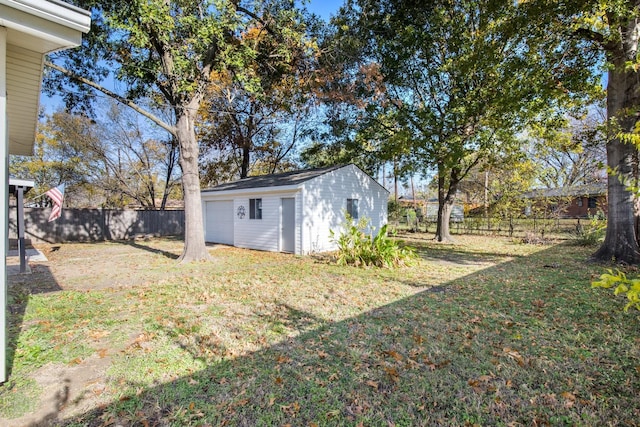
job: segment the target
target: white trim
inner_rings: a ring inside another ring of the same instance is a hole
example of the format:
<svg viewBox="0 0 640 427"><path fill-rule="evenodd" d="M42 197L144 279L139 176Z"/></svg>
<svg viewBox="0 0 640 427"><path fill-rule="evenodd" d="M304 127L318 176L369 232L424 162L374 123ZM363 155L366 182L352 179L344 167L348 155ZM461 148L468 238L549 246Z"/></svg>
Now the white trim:
<svg viewBox="0 0 640 427"><path fill-rule="evenodd" d="M68 26L47 20L48 19L15 8L10 5L0 3L0 26L8 28L8 43L28 49L42 54L77 46L81 43L82 37L82 32Z"/></svg>
<svg viewBox="0 0 640 427"><path fill-rule="evenodd" d="M80 32L88 32L90 28L91 18L91 13L66 3L58 1L44 0L0 0L0 5L5 5L29 14Z"/></svg>
<svg viewBox="0 0 640 427"><path fill-rule="evenodd" d="M261 187L241 189L219 190L202 190L201 195L205 200L207 196L221 197L225 197L231 195L241 195L245 196L255 194L265 194L285 192L296 191L301 188L301 184L296 185L281 186L269 187Z"/></svg>
<svg viewBox="0 0 640 427"><path fill-rule="evenodd" d="M35 185L35 181L31 180L21 179L10 177L9 177L8 181L10 186L11 185L26 187L34 187Z"/></svg>
<svg viewBox="0 0 640 427"><path fill-rule="evenodd" d="M0 309L3 311L0 314L0 383L5 382L7 378L6 352L7 340L7 268L6 264L8 228L8 125L6 106L6 37L7 29L0 27L0 121L4 124L0 128L0 156L2 179L2 184L0 187L0 198L4 204L0 212L0 225L4 231L0 244L0 252L2 253L3 259L0 275L1 284L0 291Z"/></svg>

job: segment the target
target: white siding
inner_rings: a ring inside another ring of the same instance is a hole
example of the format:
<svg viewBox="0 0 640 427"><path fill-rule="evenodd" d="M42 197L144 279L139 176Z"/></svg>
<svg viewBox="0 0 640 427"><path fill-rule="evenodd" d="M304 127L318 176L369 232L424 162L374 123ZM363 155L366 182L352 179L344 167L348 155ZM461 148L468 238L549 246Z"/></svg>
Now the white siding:
<svg viewBox="0 0 640 427"><path fill-rule="evenodd" d="M326 251L335 249L335 245L330 240L330 229L339 234L346 210L348 198L359 200L359 218L370 217L371 233L376 233L387 221L387 210L388 192L370 177L352 164L343 168L335 170L303 183L303 220L302 229L303 253L309 253Z"/></svg>
<svg viewBox="0 0 640 427"><path fill-rule="evenodd" d="M205 214L204 222L205 228L205 241L233 245L234 245L234 213L235 213L233 200L218 200L214 201L207 201L203 202Z"/></svg>
<svg viewBox="0 0 640 427"><path fill-rule="evenodd" d="M11 154L24 155L33 155L33 147L35 139L42 67L43 56L39 53L22 49L10 44L7 48L6 62L6 78L11 84L8 91L8 118L11 128L9 132L9 150Z"/></svg>
<svg viewBox="0 0 640 427"><path fill-rule="evenodd" d="M266 194L256 193L254 194L248 194L234 199L234 211L237 211L239 206L245 206L246 216L242 219L235 216L234 221L234 234L235 246L246 248L269 251L279 251L280 247L281 197L294 197L299 198L293 193L268 193ZM255 198L262 198L262 219L250 219L249 210L249 200ZM298 209L296 209L296 253L298 253L299 220Z"/></svg>
<svg viewBox="0 0 640 427"><path fill-rule="evenodd" d="M384 188L353 164L324 174L295 186L258 188L202 193L203 202L218 200L233 200L233 215L234 245L239 247L270 251L281 251L281 199L295 197L295 254L304 254L334 250L335 246L330 240L329 231L334 230L339 233L343 221L348 199L358 199L359 216L370 218L371 232L376 233L387 221L387 209L388 193ZM262 198L262 219L250 219L250 206L249 200L253 198ZM236 216L239 206L243 206L246 214L243 219Z"/></svg>
<svg viewBox="0 0 640 427"><path fill-rule="evenodd" d="M236 216L234 220L235 227L235 246L270 251L278 251L279 235L279 199L272 196L266 196L257 195L244 198L239 198L234 200L234 206L237 211L239 206L244 206L246 211L246 216L241 219ZM250 210L249 203L250 198L262 198L262 219L251 219L249 214Z"/></svg>

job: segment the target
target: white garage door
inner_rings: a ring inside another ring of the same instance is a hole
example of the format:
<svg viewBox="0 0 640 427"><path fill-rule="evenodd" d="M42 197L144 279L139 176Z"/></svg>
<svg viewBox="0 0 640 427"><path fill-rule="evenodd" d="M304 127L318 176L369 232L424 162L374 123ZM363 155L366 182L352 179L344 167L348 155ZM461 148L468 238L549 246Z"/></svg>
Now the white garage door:
<svg viewBox="0 0 640 427"><path fill-rule="evenodd" d="M234 245L234 228L233 201L208 201L206 204L206 237L206 241Z"/></svg>

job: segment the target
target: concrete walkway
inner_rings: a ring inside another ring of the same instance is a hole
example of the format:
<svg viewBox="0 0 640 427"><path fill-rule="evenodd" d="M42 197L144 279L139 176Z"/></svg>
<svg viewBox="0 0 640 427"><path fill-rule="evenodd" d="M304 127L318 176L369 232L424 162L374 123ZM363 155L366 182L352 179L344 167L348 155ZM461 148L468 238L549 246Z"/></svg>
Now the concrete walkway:
<svg viewBox="0 0 640 427"><path fill-rule="evenodd" d="M7 266L7 274L11 276L11 275L15 275L20 274L20 262L18 250L9 250L6 260ZM27 271L21 274L30 274L31 270L28 262L44 262L48 260L44 254L37 249L31 248L26 250Z"/></svg>

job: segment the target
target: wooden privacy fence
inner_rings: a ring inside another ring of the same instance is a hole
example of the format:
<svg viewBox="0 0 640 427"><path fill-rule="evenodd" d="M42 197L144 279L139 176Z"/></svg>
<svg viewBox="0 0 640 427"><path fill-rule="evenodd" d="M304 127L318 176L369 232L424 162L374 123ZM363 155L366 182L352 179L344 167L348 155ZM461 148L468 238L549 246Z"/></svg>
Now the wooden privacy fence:
<svg viewBox="0 0 640 427"><path fill-rule="evenodd" d="M66 242L83 242L109 240L126 240L141 235L168 236L179 236L184 234L184 224L185 218L183 210L160 211L148 210L77 209L63 209L61 217L51 222L47 221L52 208L25 208L25 238L35 242L57 243ZM9 208L9 238L17 238L17 210L15 206Z"/></svg>

